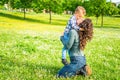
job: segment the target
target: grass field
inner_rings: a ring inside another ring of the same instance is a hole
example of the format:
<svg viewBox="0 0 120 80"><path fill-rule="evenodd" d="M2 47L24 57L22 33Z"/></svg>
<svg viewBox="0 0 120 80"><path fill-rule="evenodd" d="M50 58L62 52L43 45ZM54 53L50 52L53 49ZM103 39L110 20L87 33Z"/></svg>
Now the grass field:
<svg viewBox="0 0 120 80"><path fill-rule="evenodd" d="M0 11L0 80L66 80L65 78L56 79L55 75L63 65L61 62L61 51L62 45L59 39L59 37L62 33L65 27L65 25L70 16L71 15L55 15L55 13L52 17L52 24L49 24L49 15L47 14L42 14L28 13L27 16L27 20L23 20L22 16L24 15L22 13L14 12ZM120 80L120 18L114 17L105 17L104 20L104 27L100 28L100 20L99 18L98 25L95 25L95 18L93 17L89 17L93 20L94 26L94 37L91 42L88 43L84 52L86 56L87 60L87 64L91 65L92 71L92 75L88 77L77 76L72 78L67 78L67 80L115 80ZM69 61L68 54L67 56L67 57Z"/></svg>

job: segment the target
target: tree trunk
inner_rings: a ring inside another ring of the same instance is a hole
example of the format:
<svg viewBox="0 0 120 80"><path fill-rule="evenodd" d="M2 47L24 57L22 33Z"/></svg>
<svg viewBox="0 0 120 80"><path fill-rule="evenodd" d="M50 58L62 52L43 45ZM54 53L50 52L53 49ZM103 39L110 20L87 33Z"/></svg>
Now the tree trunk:
<svg viewBox="0 0 120 80"><path fill-rule="evenodd" d="M26 17L26 8L24 6L24 20Z"/></svg>
<svg viewBox="0 0 120 80"><path fill-rule="evenodd" d="M101 27L103 27L103 14L102 12L101 19Z"/></svg>
<svg viewBox="0 0 120 80"><path fill-rule="evenodd" d="M50 14L49 21L50 25L51 23L52 18L51 13L52 15L51 6L52 8L51 4L51 0L49 2L49 16Z"/></svg>
<svg viewBox="0 0 120 80"><path fill-rule="evenodd" d="M8 10L11 11L11 4L10 0L8 2Z"/></svg>
<svg viewBox="0 0 120 80"><path fill-rule="evenodd" d="M98 23L98 17L96 17L96 26Z"/></svg>
<svg viewBox="0 0 120 80"><path fill-rule="evenodd" d="M51 13L52 15L51 11L51 9L49 12L50 16L49 22L51 25Z"/></svg>

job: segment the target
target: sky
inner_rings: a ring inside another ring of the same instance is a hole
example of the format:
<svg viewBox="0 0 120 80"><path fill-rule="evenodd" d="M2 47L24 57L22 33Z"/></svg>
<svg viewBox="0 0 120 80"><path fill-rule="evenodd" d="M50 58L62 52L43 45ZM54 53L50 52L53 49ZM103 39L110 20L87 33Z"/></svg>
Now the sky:
<svg viewBox="0 0 120 80"><path fill-rule="evenodd" d="M120 0L111 0L113 2L120 2ZM109 0L108 0L108 1L109 1Z"/></svg>

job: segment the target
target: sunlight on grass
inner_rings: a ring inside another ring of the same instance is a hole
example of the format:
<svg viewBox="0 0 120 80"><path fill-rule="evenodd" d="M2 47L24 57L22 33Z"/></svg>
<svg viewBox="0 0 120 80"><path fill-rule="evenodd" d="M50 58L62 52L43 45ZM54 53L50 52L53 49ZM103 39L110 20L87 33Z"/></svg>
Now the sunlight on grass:
<svg viewBox="0 0 120 80"><path fill-rule="evenodd" d="M29 30L20 31L12 29L10 31L5 29L2 29L0 32L0 41L1 39L0 46L1 46L0 51L0 61L1 65L0 72L1 79L43 79L48 80L46 79L55 78L52 80L56 80L55 76L59 69L63 66L61 62L61 51L62 45L59 39L59 36L62 34L59 32L44 32L28 31ZM120 37L118 38L117 32L118 33L120 33L120 30L118 29L109 29L109 32L106 32L107 29L103 29L95 28L94 32L94 36L93 40L89 43L88 44L85 50L85 52L87 60L87 65L88 63L91 67L93 71L93 75L89 77L86 77L86 79L99 79L97 80L104 79L114 79L118 80L119 78L119 67L120 63L118 63L119 61L120 55L119 57L120 47L120 41L119 43ZM82 75L77 77L74 77L74 80L81 79L83 79ZM107 35L107 34L111 32L111 35ZM69 79L67 80L73 80L73 78ZM3 75L5 76L7 77L3 77ZM103 35L104 33L104 37Z"/></svg>

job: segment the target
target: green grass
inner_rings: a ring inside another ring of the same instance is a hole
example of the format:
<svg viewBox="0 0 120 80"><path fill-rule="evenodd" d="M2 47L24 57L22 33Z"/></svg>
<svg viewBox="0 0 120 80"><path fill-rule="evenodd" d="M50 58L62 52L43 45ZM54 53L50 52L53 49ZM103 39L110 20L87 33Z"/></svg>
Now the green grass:
<svg viewBox="0 0 120 80"><path fill-rule="evenodd" d="M48 14L37 14L33 13L31 14L27 14L27 19L25 20L22 19L22 13L15 12L11 12L1 11L0 15L0 80L65 80L67 79L60 78L62 79L56 79L55 75L59 70L59 69L63 67L63 65L61 62L61 52L62 44L59 39L59 37L62 33L64 29L66 22L69 18L70 15L53 15L53 21L52 25L48 24L49 21L47 20L49 16ZM94 36L91 42L88 43L84 52L86 56L87 60L87 64L91 65L92 71L92 75L88 77L77 76L72 78L68 78L67 80L118 80L120 79L119 73L120 75L120 22L120 18L115 17L105 17L105 28L98 28L100 24L100 20L99 19L98 25L95 25L94 32ZM95 18L91 17L91 18L95 24ZM68 56L67 57L69 60Z"/></svg>

